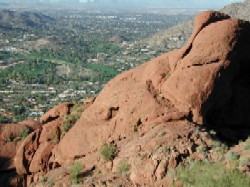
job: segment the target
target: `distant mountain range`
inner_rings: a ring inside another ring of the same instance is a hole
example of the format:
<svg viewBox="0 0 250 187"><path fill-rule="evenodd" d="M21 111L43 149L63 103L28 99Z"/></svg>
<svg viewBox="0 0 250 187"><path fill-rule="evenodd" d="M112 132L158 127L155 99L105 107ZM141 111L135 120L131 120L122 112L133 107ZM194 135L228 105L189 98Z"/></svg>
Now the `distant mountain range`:
<svg viewBox="0 0 250 187"><path fill-rule="evenodd" d="M7 6L17 6L30 7L34 7L38 6L38 7L50 5L50 6L54 5L56 7L64 7L64 8L84 6L105 7L121 8L128 7L132 8L134 7L138 7L171 8L214 8L218 9L218 8L222 7L228 3L233 2L230 0L219 0L221 1L215 0L180 0L176 1L170 0L31 0L10 0L1 0L2 5Z"/></svg>
<svg viewBox="0 0 250 187"><path fill-rule="evenodd" d="M38 27L46 26L55 21L54 19L48 16L41 13L37 13L25 11L23 12L6 10L2 10L1 12L0 10L0 28L5 29L14 29L18 28L22 29Z"/></svg>
<svg viewBox="0 0 250 187"><path fill-rule="evenodd" d="M154 46L162 46L166 47L169 46L173 46L173 45L178 48L183 46L184 44L190 36L192 32L193 28L193 20L191 20L184 23L182 23L176 26L156 34L148 40L149 45ZM229 15L232 17L250 21L250 0L247 0L243 3L234 3L227 6L220 10L220 11Z"/></svg>
<svg viewBox="0 0 250 187"><path fill-rule="evenodd" d="M245 3L234 3L223 8L221 11L231 16L232 17L233 17L246 20L250 21L250 0L246 0Z"/></svg>

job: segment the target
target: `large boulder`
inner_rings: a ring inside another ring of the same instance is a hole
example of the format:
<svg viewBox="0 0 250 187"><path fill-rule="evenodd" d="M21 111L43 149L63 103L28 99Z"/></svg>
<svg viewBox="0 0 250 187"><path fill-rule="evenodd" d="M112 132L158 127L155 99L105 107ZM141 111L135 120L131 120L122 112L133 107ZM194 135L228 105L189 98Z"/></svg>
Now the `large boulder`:
<svg viewBox="0 0 250 187"><path fill-rule="evenodd" d="M39 146L39 142L40 130L38 129L27 136L18 149L14 159L16 170L19 175L20 175L30 174L29 167L32 161L34 155Z"/></svg>
<svg viewBox="0 0 250 187"><path fill-rule="evenodd" d="M47 123L56 119L64 116L70 112L70 108L74 106L74 104L69 102L65 102L67 103L63 103L53 108L43 115L40 119L41 123L45 124L46 123Z"/></svg>
<svg viewBox="0 0 250 187"><path fill-rule="evenodd" d="M16 151L25 137L24 136L26 132L26 136L27 135L33 131L34 131L41 128L41 124L39 122L33 121L24 121L17 124L1 124L0 127L0 148L1 146L0 153L0 172L10 170L15 168L14 161L13 159L16 154Z"/></svg>
<svg viewBox="0 0 250 187"><path fill-rule="evenodd" d="M35 121L24 121L17 124L1 124L0 127L0 148L1 146L0 153L0 184L3 186L25 186L25 177L23 176L18 176L16 170L16 165L14 159L17 153L17 151L22 144L28 134L40 129L41 129L41 125L39 122Z"/></svg>
<svg viewBox="0 0 250 187"><path fill-rule="evenodd" d="M191 37L185 46L181 49L164 54L132 70L123 73L109 82L91 106L84 111L80 119L76 124L66 135L59 144L58 149L54 154L60 164L67 163L67 160L71 160L77 158L81 158L94 153L106 142L118 142L122 140L127 139L133 135L133 129L144 130L156 123L162 123L170 121L187 120L196 124L204 124L218 127L223 126L232 126L235 128L240 128L250 123L250 118L248 114L250 110L250 90L249 86L250 56L249 50L250 46L250 23L236 19L233 19L226 15L218 12L208 11L198 15L195 19L195 28ZM91 157L92 160L98 160L98 158Z"/></svg>

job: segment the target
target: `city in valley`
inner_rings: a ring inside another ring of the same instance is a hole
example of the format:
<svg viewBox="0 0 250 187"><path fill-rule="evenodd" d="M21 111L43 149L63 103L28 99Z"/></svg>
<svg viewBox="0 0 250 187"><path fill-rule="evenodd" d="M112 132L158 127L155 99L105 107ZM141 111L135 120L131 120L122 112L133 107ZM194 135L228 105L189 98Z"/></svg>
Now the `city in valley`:
<svg viewBox="0 0 250 187"><path fill-rule="evenodd" d="M161 32L180 23L191 19L198 10L186 9L138 9L117 11L116 9L105 10L93 9L73 10L62 9L34 10L26 10L21 9L9 10L4 9L0 11L0 89L0 123L15 123L28 118L33 119L38 119L46 111L55 105L64 101L81 102L88 98L96 96L107 82L116 75L122 72L130 69L155 57L164 52L181 47L188 37L180 33L179 37L171 37L171 32L168 38L163 38L166 40L165 45L157 44L154 39L161 40Z"/></svg>

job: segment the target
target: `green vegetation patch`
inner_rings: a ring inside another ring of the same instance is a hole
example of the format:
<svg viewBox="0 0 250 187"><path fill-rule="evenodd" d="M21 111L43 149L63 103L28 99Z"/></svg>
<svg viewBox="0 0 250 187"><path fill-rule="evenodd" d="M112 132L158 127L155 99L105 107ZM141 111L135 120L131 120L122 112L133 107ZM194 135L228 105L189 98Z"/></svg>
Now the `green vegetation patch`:
<svg viewBox="0 0 250 187"><path fill-rule="evenodd" d="M20 131L17 137L13 137L12 133L10 136L6 141L9 142L17 142L25 139L30 133L31 132L29 128L27 127L23 127Z"/></svg>
<svg viewBox="0 0 250 187"><path fill-rule="evenodd" d="M0 60L3 60L11 58L16 59L24 58L24 55L23 55L19 53L7 51L1 51L0 54Z"/></svg>
<svg viewBox="0 0 250 187"><path fill-rule="evenodd" d="M178 168L177 172L177 176L179 180L183 183L184 186L203 187L231 187L229 186L237 187L250 186L250 178L244 174L237 170L233 169L229 169L224 166L220 163L200 162L195 162L186 167L182 167Z"/></svg>
<svg viewBox="0 0 250 187"><path fill-rule="evenodd" d="M129 172L130 167L127 161L125 160L121 160L123 161L120 161L117 167L117 169L118 173L124 176L125 175Z"/></svg>
<svg viewBox="0 0 250 187"><path fill-rule="evenodd" d="M64 116L63 123L64 124L60 126L60 130L62 131L62 134L64 134L70 130L75 124L80 117L82 115L78 114L71 114Z"/></svg>
<svg viewBox="0 0 250 187"><path fill-rule="evenodd" d="M88 69L92 70L98 73L97 79L98 81L102 81L104 82L108 81L120 73L115 69L112 67L100 64L87 64L85 67Z"/></svg>
<svg viewBox="0 0 250 187"><path fill-rule="evenodd" d="M23 81L26 83L30 84L37 83L41 84L48 83L46 84L53 83L55 74L56 66L56 65L50 62L44 61L31 61L24 63L13 66L6 69L0 72L0 82L5 82L6 80L10 80L10 79L18 81Z"/></svg>
<svg viewBox="0 0 250 187"><path fill-rule="evenodd" d="M80 174L83 172L84 168L82 164L78 162L76 163L71 166L70 173L70 179L72 184L78 184L80 179Z"/></svg>
<svg viewBox="0 0 250 187"><path fill-rule="evenodd" d="M110 144L110 145L105 143L101 148L100 151L101 157L106 161L111 161L115 158L116 152L117 150L115 146Z"/></svg>

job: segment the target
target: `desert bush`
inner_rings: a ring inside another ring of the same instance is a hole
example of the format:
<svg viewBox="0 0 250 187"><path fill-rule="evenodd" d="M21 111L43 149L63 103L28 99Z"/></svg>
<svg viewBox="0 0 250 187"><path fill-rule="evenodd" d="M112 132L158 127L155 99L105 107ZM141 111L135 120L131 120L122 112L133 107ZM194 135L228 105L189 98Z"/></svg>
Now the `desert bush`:
<svg viewBox="0 0 250 187"><path fill-rule="evenodd" d="M63 121L63 125L60 126L60 130L63 132L68 132L69 130L72 126L72 124L68 121Z"/></svg>
<svg viewBox="0 0 250 187"><path fill-rule="evenodd" d="M101 148L100 151L101 157L106 161L112 161L114 159L116 152L116 147L114 145L110 145L105 143Z"/></svg>
<svg viewBox="0 0 250 187"><path fill-rule="evenodd" d="M120 161L117 167L117 169L118 173L124 176L125 175L128 173L130 168L129 165L126 160L121 160L123 161Z"/></svg>
<svg viewBox="0 0 250 187"><path fill-rule="evenodd" d="M138 126L137 125L133 125L132 128L133 132L138 132Z"/></svg>
<svg viewBox="0 0 250 187"><path fill-rule="evenodd" d="M68 114L70 115L66 115L63 120L63 125L60 126L60 130L64 133L68 132L75 124L80 117L80 114Z"/></svg>
<svg viewBox="0 0 250 187"><path fill-rule="evenodd" d="M160 131L159 134L160 137L162 137L166 135L166 132L164 131Z"/></svg>
<svg viewBox="0 0 250 187"><path fill-rule="evenodd" d="M226 161L238 160L240 156L234 152L231 152L231 151L227 153L226 156Z"/></svg>
<svg viewBox="0 0 250 187"><path fill-rule="evenodd" d="M245 166L249 166L250 164L250 159L247 157L241 156L239 160L239 166L244 167Z"/></svg>
<svg viewBox="0 0 250 187"><path fill-rule="evenodd" d="M165 153L166 153L170 151L170 149L168 145L164 145L162 150L164 154Z"/></svg>
<svg viewBox="0 0 250 187"><path fill-rule="evenodd" d="M206 151L206 147L205 149L204 145L199 145L196 149L196 151L202 153Z"/></svg>
<svg viewBox="0 0 250 187"><path fill-rule="evenodd" d="M47 182L48 178L45 176L40 176L39 178L39 182L43 183L43 184Z"/></svg>
<svg viewBox="0 0 250 187"><path fill-rule="evenodd" d="M177 173L177 171L173 168L169 167L167 171L167 176L174 179L176 177Z"/></svg>
<svg viewBox="0 0 250 187"><path fill-rule="evenodd" d="M178 178L182 183L184 187L186 186L201 187L227 187L231 186L236 187L250 186L250 178L248 177L244 174L237 170L233 169L229 169L219 163L203 162L196 162L190 166L182 167L178 168L177 172L177 176Z"/></svg>
<svg viewBox="0 0 250 187"><path fill-rule="evenodd" d="M74 105L71 110L72 112L76 112L81 113L83 112L83 105L84 107L83 103L74 103Z"/></svg>
<svg viewBox="0 0 250 187"><path fill-rule="evenodd" d="M51 187L55 185L55 182L53 178L49 178L47 181L48 185Z"/></svg>
<svg viewBox="0 0 250 187"><path fill-rule="evenodd" d="M84 168L82 164L78 162L74 164L71 166L70 175L70 177L71 183L76 184L78 184L79 183L80 175L83 171Z"/></svg>
<svg viewBox="0 0 250 187"><path fill-rule="evenodd" d="M30 132L30 129L28 127L24 127L24 129L23 127L19 134L19 138L20 137L23 139L27 137Z"/></svg>
<svg viewBox="0 0 250 187"><path fill-rule="evenodd" d="M24 139L29 135L30 131L31 130L27 127L23 127L20 131L17 137L14 138L12 134L8 139L9 142L16 142L20 141Z"/></svg>

